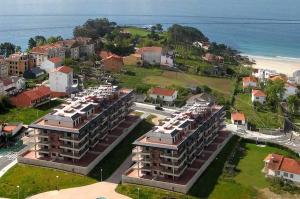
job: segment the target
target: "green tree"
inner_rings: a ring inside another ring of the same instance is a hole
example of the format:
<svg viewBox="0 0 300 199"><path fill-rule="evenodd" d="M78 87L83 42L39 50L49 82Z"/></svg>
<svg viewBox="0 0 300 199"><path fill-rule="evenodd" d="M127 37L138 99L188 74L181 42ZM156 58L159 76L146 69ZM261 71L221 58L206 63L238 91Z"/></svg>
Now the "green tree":
<svg viewBox="0 0 300 199"><path fill-rule="evenodd" d="M163 28L161 24L156 24L155 26L157 31L160 32L164 31L163 30Z"/></svg>
<svg viewBox="0 0 300 199"><path fill-rule="evenodd" d="M28 49L31 50L34 46L35 48L37 44L35 39L31 37L28 42Z"/></svg>
<svg viewBox="0 0 300 199"><path fill-rule="evenodd" d="M294 114L297 110L298 106L298 103L297 96L293 95L289 96L287 98L287 103L289 111Z"/></svg>
<svg viewBox="0 0 300 199"><path fill-rule="evenodd" d="M36 46L44 45L46 42L46 38L44 36L38 35L34 37L34 39L36 42Z"/></svg>
<svg viewBox="0 0 300 199"><path fill-rule="evenodd" d="M208 41L208 38L199 30L193 27L183 26L176 24L175 24L169 28L168 31L169 39L171 43L184 43L191 44L196 41Z"/></svg>
<svg viewBox="0 0 300 199"><path fill-rule="evenodd" d="M0 46L0 54L3 55L7 56L7 57L12 54L15 53L16 47L14 44L7 42L3 43L1 43Z"/></svg>
<svg viewBox="0 0 300 199"><path fill-rule="evenodd" d="M55 43L59 41L62 41L64 39L60 36L56 36L58 37L52 36L48 38L46 42L46 43L51 44Z"/></svg>
<svg viewBox="0 0 300 199"><path fill-rule="evenodd" d="M267 96L266 100L268 105L272 108L273 111L275 111L278 106L279 103L284 91L284 82L281 80L276 80L274 81L268 81L267 85L266 86L265 91L267 95Z"/></svg>

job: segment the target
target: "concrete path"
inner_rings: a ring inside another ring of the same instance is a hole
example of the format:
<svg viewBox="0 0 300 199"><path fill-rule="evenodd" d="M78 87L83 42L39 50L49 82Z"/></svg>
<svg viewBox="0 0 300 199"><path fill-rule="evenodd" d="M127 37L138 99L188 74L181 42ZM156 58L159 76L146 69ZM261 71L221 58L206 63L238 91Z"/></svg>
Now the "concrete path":
<svg viewBox="0 0 300 199"><path fill-rule="evenodd" d="M130 155L111 176L111 177L106 180L106 181L93 184L81 187L70 188L57 191L52 191L41 193L30 197L27 199L83 199L95 199L100 197L104 197L107 199L130 199L129 197L116 193L115 190L121 180L122 173L128 169L131 166L132 162L132 156Z"/></svg>

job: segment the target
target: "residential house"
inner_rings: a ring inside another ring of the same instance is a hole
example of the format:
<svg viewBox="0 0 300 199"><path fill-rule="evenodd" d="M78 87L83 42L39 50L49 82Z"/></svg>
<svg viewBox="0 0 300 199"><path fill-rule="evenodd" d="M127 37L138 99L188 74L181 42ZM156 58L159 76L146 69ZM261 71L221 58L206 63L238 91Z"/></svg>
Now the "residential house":
<svg viewBox="0 0 300 199"><path fill-rule="evenodd" d="M36 64L37 66L41 66L43 62L47 60L48 59L55 57L59 57L63 59L65 58L65 54L66 50L65 49L61 44L56 43L54 44L48 44L36 47L35 47L31 50L31 54L36 60Z"/></svg>
<svg viewBox="0 0 300 199"><path fill-rule="evenodd" d="M8 63L8 71L9 75L19 76L23 76L23 74L25 71L30 69L36 66L36 62L34 58L30 54L24 53L14 53L16 54L11 54L6 60L7 65Z"/></svg>
<svg viewBox="0 0 300 199"><path fill-rule="evenodd" d="M239 125L245 125L246 123L246 118L244 114L245 113L239 112L234 112L232 113L231 114L231 120L232 124Z"/></svg>
<svg viewBox="0 0 300 199"><path fill-rule="evenodd" d="M204 57L202 58L205 60L210 63L221 64L225 63L224 62L224 58L221 56L217 56L210 53L206 53Z"/></svg>
<svg viewBox="0 0 300 199"><path fill-rule="evenodd" d="M61 66L62 66L64 60L60 57L52 57L54 58L50 58L42 62L41 66L39 67L44 70L48 73L52 72L53 71L57 68Z"/></svg>
<svg viewBox="0 0 300 199"><path fill-rule="evenodd" d="M77 85L74 84L73 73L73 69L67 66L62 66L55 69L55 70L49 73L49 79L50 89L52 92L66 94L70 94L76 91L77 89Z"/></svg>
<svg viewBox="0 0 300 199"><path fill-rule="evenodd" d="M37 67L30 69L24 72L23 77L27 79L35 79L45 74L45 71Z"/></svg>
<svg viewBox="0 0 300 199"><path fill-rule="evenodd" d="M203 42L195 41L197 42L193 42L193 46L204 49L206 51L208 51L210 46L210 43L208 42Z"/></svg>
<svg viewBox="0 0 300 199"><path fill-rule="evenodd" d="M128 56L123 57L123 61L124 65L131 66L142 66L143 64L143 62L141 54L135 53L133 54L132 54Z"/></svg>
<svg viewBox="0 0 300 199"><path fill-rule="evenodd" d="M287 83L289 82L285 83L284 88L285 89L283 95L283 99L287 99L288 97L292 95L296 95L298 93L298 89L296 85L291 83Z"/></svg>
<svg viewBox="0 0 300 199"><path fill-rule="evenodd" d="M91 39L93 38L83 37L78 37L74 38L77 42L79 45L79 49L80 57L83 56L89 56L95 54L95 44L93 40Z"/></svg>
<svg viewBox="0 0 300 199"><path fill-rule="evenodd" d="M254 77L252 76L248 76L250 77L243 77L243 88L253 87L257 87L257 79Z"/></svg>
<svg viewBox="0 0 300 199"><path fill-rule="evenodd" d="M57 42L60 45L64 47L65 51L65 57L75 59L79 59L80 57L80 47L79 42L78 42L74 39L69 39L65 40Z"/></svg>
<svg viewBox="0 0 300 199"><path fill-rule="evenodd" d="M174 56L172 55L170 55L167 53L161 56L161 66L174 67Z"/></svg>
<svg viewBox="0 0 300 199"><path fill-rule="evenodd" d="M25 89L26 85L26 82L24 78L23 77L13 76L9 76L11 77L1 78L0 77L0 82L2 82L2 89L0 89L6 95L14 95L20 92Z"/></svg>
<svg viewBox="0 0 300 199"><path fill-rule="evenodd" d="M8 68L9 68L7 63L4 57L5 56L1 56L0 54L0 78L3 77L7 77L8 75L8 70L9 72Z"/></svg>
<svg viewBox="0 0 300 199"><path fill-rule="evenodd" d="M258 102L262 104L266 101L266 94L261 90L257 90L253 89L252 92L252 96L251 101L254 102Z"/></svg>
<svg viewBox="0 0 300 199"><path fill-rule="evenodd" d="M40 87L35 88L21 93L16 96L11 97L10 100L13 105L17 107L37 107L49 102L50 102L51 98L51 92L49 87L44 86L40 86Z"/></svg>
<svg viewBox="0 0 300 199"><path fill-rule="evenodd" d="M105 71L116 72L120 72L123 66L123 58L119 56L115 55L112 55L106 58L101 60L102 68Z"/></svg>
<svg viewBox="0 0 300 199"><path fill-rule="evenodd" d="M6 123L4 124L0 124L0 137L3 133L4 134L7 136L14 136L19 133L22 129L23 127L23 123Z"/></svg>
<svg viewBox="0 0 300 199"><path fill-rule="evenodd" d="M162 48L160 47L143 47L139 49L138 48L137 53L141 55L143 62L143 64L155 65L159 65L161 64Z"/></svg>
<svg viewBox="0 0 300 199"><path fill-rule="evenodd" d="M297 185L300 186L300 161L295 160L291 158L285 157L281 155L277 154L269 154L264 160L265 165L263 171L266 175L268 177L273 177L288 180L293 182Z"/></svg>
<svg viewBox="0 0 300 199"><path fill-rule="evenodd" d="M269 79L269 78L274 76L279 75L275 70L265 69L253 69L252 75L257 78L261 81L264 82Z"/></svg>
<svg viewBox="0 0 300 199"><path fill-rule="evenodd" d="M155 101L160 100L170 105L174 103L177 98L178 93L179 92L173 89L169 89L157 87L156 87L149 89L149 97Z"/></svg>
<svg viewBox="0 0 300 199"><path fill-rule="evenodd" d="M116 55L114 54L109 51L101 50L103 51L100 51L99 55L101 59L102 60L107 58L113 55Z"/></svg>
<svg viewBox="0 0 300 199"><path fill-rule="evenodd" d="M285 75L281 74L273 74L275 75L270 75L269 78L269 80L274 81L279 81L277 80L285 82L287 81L287 77Z"/></svg>

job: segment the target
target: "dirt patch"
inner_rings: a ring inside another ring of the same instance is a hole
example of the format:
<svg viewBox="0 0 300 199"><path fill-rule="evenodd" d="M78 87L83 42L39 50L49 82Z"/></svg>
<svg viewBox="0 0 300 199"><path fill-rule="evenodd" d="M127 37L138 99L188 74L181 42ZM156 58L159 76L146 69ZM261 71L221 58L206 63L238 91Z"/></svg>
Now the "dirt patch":
<svg viewBox="0 0 300 199"><path fill-rule="evenodd" d="M271 191L270 190L269 188L263 188L265 189L260 189L259 192L262 197L260 198L273 199L299 199L300 197L300 195L298 194L294 194L286 193L278 194Z"/></svg>

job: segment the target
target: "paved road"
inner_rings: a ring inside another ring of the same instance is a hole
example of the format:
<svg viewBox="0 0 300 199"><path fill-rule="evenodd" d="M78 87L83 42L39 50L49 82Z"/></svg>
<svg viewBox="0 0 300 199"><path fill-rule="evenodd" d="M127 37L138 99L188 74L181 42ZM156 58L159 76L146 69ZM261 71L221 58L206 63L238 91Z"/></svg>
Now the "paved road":
<svg viewBox="0 0 300 199"><path fill-rule="evenodd" d="M237 130L234 126L235 125L226 125L227 129L231 131L235 134L241 137L247 138L249 139L256 140L260 142L268 142L275 143L280 145L285 146L300 154L300 134L296 132L289 133L285 134L284 133L280 135L268 135L257 132L251 131L246 130L246 131L241 130Z"/></svg>
<svg viewBox="0 0 300 199"><path fill-rule="evenodd" d="M163 107L164 111L158 110L155 109L155 105L146 104L142 103L135 103L133 107L131 108L137 111L147 112L149 113L156 114L164 116L168 116L167 117L172 115L173 113L177 111L178 110L173 108L167 107Z"/></svg>

